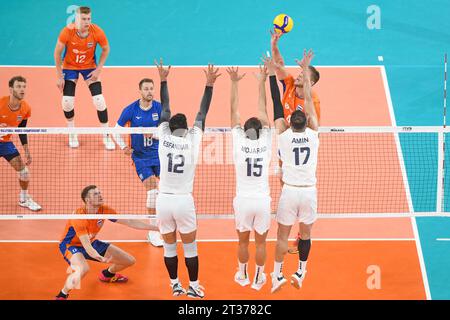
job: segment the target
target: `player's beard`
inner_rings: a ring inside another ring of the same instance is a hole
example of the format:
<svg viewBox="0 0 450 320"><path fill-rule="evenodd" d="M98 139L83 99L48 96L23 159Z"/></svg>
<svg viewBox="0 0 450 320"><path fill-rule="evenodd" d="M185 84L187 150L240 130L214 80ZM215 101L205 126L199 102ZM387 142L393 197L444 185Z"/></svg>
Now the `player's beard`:
<svg viewBox="0 0 450 320"><path fill-rule="evenodd" d="M15 91L13 91L13 97L19 100L22 100L24 97L25 93L22 94Z"/></svg>

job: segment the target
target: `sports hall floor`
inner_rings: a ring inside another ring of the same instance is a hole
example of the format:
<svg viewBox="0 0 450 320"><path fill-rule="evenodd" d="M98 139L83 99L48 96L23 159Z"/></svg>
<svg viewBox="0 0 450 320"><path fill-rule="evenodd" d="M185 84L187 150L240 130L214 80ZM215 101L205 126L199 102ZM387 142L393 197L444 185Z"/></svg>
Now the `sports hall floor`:
<svg viewBox="0 0 450 320"><path fill-rule="evenodd" d="M293 65L305 46L316 51L315 63L322 75L316 90L322 101L322 126L441 126L443 98L443 54L448 51L450 23L444 16L444 0L430 2L410 1L407 6L385 0L376 2L381 9L381 30L369 30L366 25L368 1L359 1L303 3L294 0L260 3L234 0L226 2L195 1L154 3L143 1L110 2L97 0L84 2L93 9L93 21L105 30L111 44L111 54L102 75L103 86L112 124L116 121L123 107L138 98L137 84L143 76L158 79L156 70L150 67L154 58L164 57L165 62L174 66L169 81L172 110L186 113L192 120L198 107L204 85L202 67L210 61L219 66L240 65L247 75L240 87L240 108L242 120L255 113L258 87L250 74L262 53L270 48L269 27L274 15L281 12L291 15L295 23L294 30L279 42L286 64ZM259 292L238 286L233 280L236 264L237 241L232 220L199 220L200 281L206 287L206 299L449 299L450 242L444 240L450 237L449 218L365 218L361 219L321 219L315 224L307 277L300 291L288 285L276 294L270 294L270 282ZM53 66L53 50L57 35L69 16L66 10L72 3L68 1L43 1L38 4L28 0L0 5L1 39L6 48L0 51L0 95L7 95L7 79L19 73L28 79L27 98L33 109L29 127L65 127ZM57 243L65 221L0 221L0 269L9 271L0 274L0 299L52 299L64 282L67 266L58 251ZM71 299L172 299L163 259L163 251L144 242L145 233L107 223L99 238L114 241L137 258L137 264L125 272L131 279L126 285L106 285L96 279L101 264L90 263L91 269L80 289L72 292ZM217 83L206 126L229 127L229 80L222 66L222 76ZM85 84L77 87L76 126L97 126L96 113ZM407 164L406 170L410 180L412 203L416 211L434 211L436 203L420 196L421 188L429 188ZM269 236L266 272L272 271L276 228L273 222ZM371 265L381 269L381 289L368 289ZM296 270L298 256L286 255L284 271L287 275ZM24 21L32 21L37 34L31 33L29 24L14 24L18 16ZM180 279L187 284L187 274L180 258ZM449 201L445 198L443 210L449 210ZM9 170L5 163L0 163L0 170ZM33 194L42 191L30 189Z"/></svg>

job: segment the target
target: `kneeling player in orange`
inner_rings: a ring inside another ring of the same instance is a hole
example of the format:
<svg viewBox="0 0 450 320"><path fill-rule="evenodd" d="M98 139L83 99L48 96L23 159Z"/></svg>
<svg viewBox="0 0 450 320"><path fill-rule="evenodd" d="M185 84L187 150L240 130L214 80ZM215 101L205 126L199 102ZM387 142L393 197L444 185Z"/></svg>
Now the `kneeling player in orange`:
<svg viewBox="0 0 450 320"><path fill-rule="evenodd" d="M69 220L67 224L60 243L59 248L64 258L69 264L74 272L68 276L63 289L59 293L56 297L57 300L66 300L71 289L77 288L82 278L86 275L89 270L89 266L86 260L91 260L106 263L111 263L111 265L100 273L99 280L105 282L126 282L128 278L118 272L127 268L135 264L135 258L121 249L111 244L95 239L96 236L101 229L104 223L104 219L82 219L78 220ZM91 185L84 188L80 196L86 205L77 209L74 214L116 214L116 211L105 205L100 191L95 185ZM120 223L136 229L159 231L157 227L141 221L135 220L120 220L110 219L110 221Z"/></svg>

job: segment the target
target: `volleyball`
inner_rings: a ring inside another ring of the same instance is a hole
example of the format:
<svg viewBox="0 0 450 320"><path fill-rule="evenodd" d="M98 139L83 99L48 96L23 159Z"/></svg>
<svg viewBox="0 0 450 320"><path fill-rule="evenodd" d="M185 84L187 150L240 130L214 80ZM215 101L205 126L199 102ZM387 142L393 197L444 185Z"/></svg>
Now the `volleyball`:
<svg viewBox="0 0 450 320"><path fill-rule="evenodd" d="M273 21L273 24L276 32L281 33L287 33L291 31L293 27L294 24L292 18L285 14L278 14Z"/></svg>

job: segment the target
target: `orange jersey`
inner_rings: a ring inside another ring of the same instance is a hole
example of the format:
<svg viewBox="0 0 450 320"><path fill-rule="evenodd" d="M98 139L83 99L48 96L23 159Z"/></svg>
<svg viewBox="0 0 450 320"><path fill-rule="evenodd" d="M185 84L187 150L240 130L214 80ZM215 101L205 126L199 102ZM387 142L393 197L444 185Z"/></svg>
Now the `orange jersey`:
<svg viewBox="0 0 450 320"><path fill-rule="evenodd" d="M6 96L1 98L0 99L0 126L14 127L18 127L18 126L23 120L28 119L31 115L31 108L26 101L22 100L20 103L20 108L16 111L12 111L9 107L10 96ZM11 134L7 134L9 135L0 136L0 142L9 142L11 139Z"/></svg>
<svg viewBox="0 0 450 320"><path fill-rule="evenodd" d="M78 236L88 235L92 244L96 236L101 229L104 223L104 219L97 220L87 219L85 220L69 220L65 226L65 230L62 236L61 240L61 244L65 244L66 247L75 246L82 246ZM98 214L117 214L116 211L109 207L104 205L101 205L97 213ZM85 206L77 209L74 213L77 214L86 214L86 210ZM117 220L110 220L114 222Z"/></svg>
<svg viewBox="0 0 450 320"><path fill-rule="evenodd" d="M74 24L71 24L62 30L59 36L59 41L65 44L66 48L65 49L63 65L63 69L75 70L96 69L95 50L98 43L102 47L109 44L104 32L101 28L94 24L89 25L89 35L85 38L80 38Z"/></svg>
<svg viewBox="0 0 450 320"><path fill-rule="evenodd" d="M288 75L284 80L285 89L282 101L284 113L285 120L289 123L290 121L290 117L294 111L299 110L304 111L304 100L296 96L295 92L294 79L292 75ZM320 101L318 96L312 91L312 97L319 124L320 122Z"/></svg>

